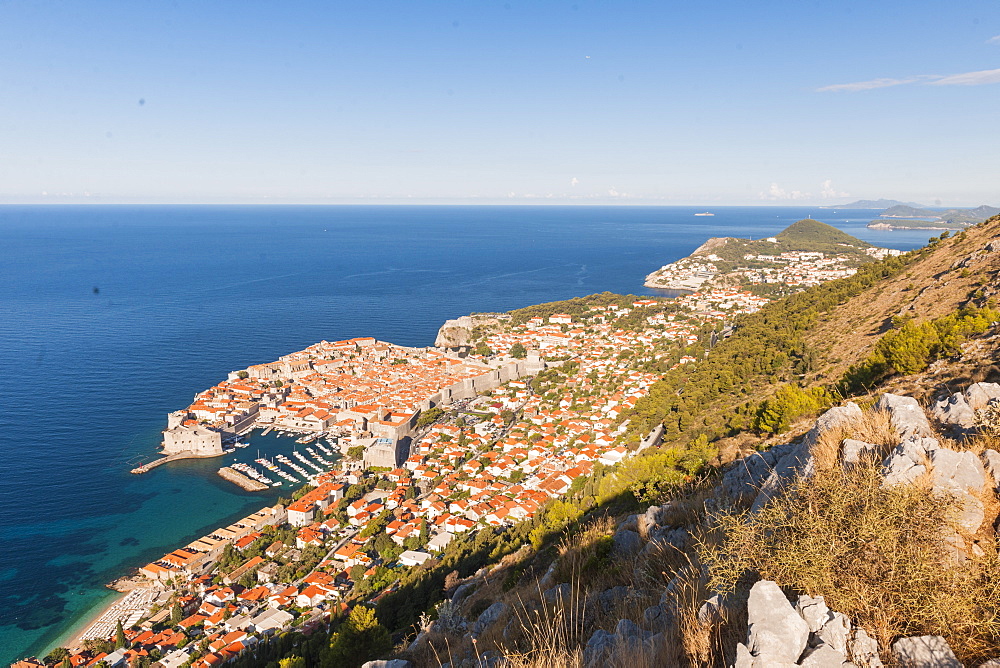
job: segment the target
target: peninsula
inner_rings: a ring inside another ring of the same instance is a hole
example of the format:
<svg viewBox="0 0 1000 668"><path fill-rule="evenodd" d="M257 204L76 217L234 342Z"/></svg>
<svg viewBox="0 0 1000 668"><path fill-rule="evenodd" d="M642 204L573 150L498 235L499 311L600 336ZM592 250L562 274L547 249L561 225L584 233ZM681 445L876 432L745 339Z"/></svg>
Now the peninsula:
<svg viewBox="0 0 1000 668"><path fill-rule="evenodd" d="M1000 213L1000 208L984 205L971 209L952 209L944 210L928 209L905 205L897 205L883 211L878 219L872 221L866 226L873 229L906 230L926 229L931 230L961 230L971 225L983 222L989 218Z"/></svg>
<svg viewBox="0 0 1000 668"><path fill-rule="evenodd" d="M793 224L777 235L756 241L727 237L709 239L689 256L661 267L647 276L644 285L649 288L706 292L739 289L757 298L781 295L830 280L853 275L860 265L900 253L892 249L878 248L819 221L804 219Z"/></svg>

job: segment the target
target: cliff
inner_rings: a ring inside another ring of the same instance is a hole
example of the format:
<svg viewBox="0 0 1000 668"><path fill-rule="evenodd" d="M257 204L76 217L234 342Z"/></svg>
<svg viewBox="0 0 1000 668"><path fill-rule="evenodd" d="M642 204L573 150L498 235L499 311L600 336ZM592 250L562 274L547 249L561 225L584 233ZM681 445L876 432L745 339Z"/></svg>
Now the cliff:
<svg viewBox="0 0 1000 668"><path fill-rule="evenodd" d="M455 348L470 347L477 328L485 331L498 324L503 316L499 314L475 314L448 320L440 327L433 346L441 348Z"/></svg>

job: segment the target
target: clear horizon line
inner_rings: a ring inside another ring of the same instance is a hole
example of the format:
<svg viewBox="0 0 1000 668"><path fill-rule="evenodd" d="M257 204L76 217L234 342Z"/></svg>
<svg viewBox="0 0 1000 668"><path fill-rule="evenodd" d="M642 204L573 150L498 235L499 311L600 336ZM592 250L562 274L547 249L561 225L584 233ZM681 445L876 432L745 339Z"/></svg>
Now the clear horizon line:
<svg viewBox="0 0 1000 668"><path fill-rule="evenodd" d="M772 201L744 203L711 203L707 202L677 203L658 202L654 200L608 201L590 201L586 202L533 200L506 201L502 199L488 200L475 198L463 199L439 199L435 198L409 199L391 199L375 200L366 198L325 202L304 200L292 201L235 200L231 201L160 201L96 200L92 198L82 198L77 201L0 201L0 207L33 206L201 206L209 207L220 206L394 206L555 206L574 207L611 206L632 207L639 206L669 208L674 207L703 208L707 209L732 207L749 208L763 207L774 208L813 208L826 209L845 208L850 202L840 204L826 203L821 204L781 201ZM972 208L991 205L962 203L964 204L937 204L920 206L927 209ZM881 209L857 209L875 211Z"/></svg>

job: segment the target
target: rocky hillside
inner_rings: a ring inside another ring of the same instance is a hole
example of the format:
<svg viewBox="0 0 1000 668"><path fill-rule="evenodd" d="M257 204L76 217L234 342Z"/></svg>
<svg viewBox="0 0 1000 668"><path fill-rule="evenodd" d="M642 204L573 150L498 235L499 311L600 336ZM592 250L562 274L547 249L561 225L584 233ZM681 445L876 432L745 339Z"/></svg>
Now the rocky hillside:
<svg viewBox="0 0 1000 668"><path fill-rule="evenodd" d="M522 666L714 665L721 666L977 666L1000 657L1000 567L995 530L1000 509L1000 371L1000 325L993 322L917 372L890 371L870 393L832 407L810 423L794 422L782 438L748 430L739 436L746 455L677 489L636 513L609 506L591 511L543 546L528 546L464 579L453 579L442 600L398 657L415 665ZM869 357L880 341L904 323L933 323L973 304L989 305L998 284L1000 220L994 219L951 238L941 239L812 319L803 336L817 351L814 368L800 377L803 388L818 387Z"/></svg>
<svg viewBox="0 0 1000 668"><path fill-rule="evenodd" d="M993 528L1000 506L997 496L1000 465L1000 434L1000 384L979 383L940 398L929 415L914 398L886 393L867 410L849 402L824 413L806 435L734 463L711 486L617 519L592 516L550 550L524 553L457 583L401 657L418 665L485 666L654 666L675 665L790 666L975 665L1000 656L1000 567Z"/></svg>

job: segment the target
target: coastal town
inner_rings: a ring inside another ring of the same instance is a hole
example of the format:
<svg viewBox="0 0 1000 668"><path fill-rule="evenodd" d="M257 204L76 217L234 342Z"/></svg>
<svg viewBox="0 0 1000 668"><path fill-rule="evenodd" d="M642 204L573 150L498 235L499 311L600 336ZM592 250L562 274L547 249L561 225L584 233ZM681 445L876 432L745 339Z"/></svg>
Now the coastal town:
<svg viewBox="0 0 1000 668"><path fill-rule="evenodd" d="M755 287L778 285L799 289L855 274L858 262L854 256L844 255L831 255L818 251L788 251L771 254L765 253L745 254L738 266L722 271L719 266L725 259L714 253L684 258L676 262L667 264L646 277L645 286L650 288L684 290L709 288L716 285L744 284L752 292L760 292ZM865 250L865 254L874 261L890 255L900 255L898 250L872 247ZM777 243L777 238L771 237L766 242Z"/></svg>
<svg viewBox="0 0 1000 668"><path fill-rule="evenodd" d="M132 590L88 626L67 648L58 648L41 662L14 665L130 666L205 667L223 664L290 630L306 633L327 626L333 617L383 594L410 571L429 567L481 530L527 522L598 470L607 471L659 442L660 430L638 435L630 430L630 412L667 369L697 362L707 351L707 334L722 331L737 314L754 312L769 300L737 287L704 290L673 299L596 295L568 312L537 307L533 314L494 314L488 326L471 328L466 345L417 348L399 346L366 337L334 342L322 341L270 363L251 365L197 395L189 406L169 414L162 445L166 458L211 457L231 452L236 441L275 429L311 446L299 460L257 458L261 469L245 468L251 478L273 475L298 484L288 497L178 548L140 568L130 581ZM795 259L823 269L816 281L839 276L821 257Z"/></svg>
<svg viewBox="0 0 1000 668"><path fill-rule="evenodd" d="M317 475L289 499L212 532L138 569L138 587L82 633L72 665L130 665L142 658L166 667L217 665L286 628L305 630L325 623L332 611L391 585L404 569L417 568L440 555L452 541L483 528L528 520L599 466L612 466L655 442L654 436L628 448L622 438L628 426L627 413L659 375L634 369L638 363L662 360L696 341L701 316L667 314L669 300L642 299L629 304L596 305L578 319L559 313L500 328L483 340L490 349L464 357L433 349L407 349L369 339L317 344L272 364L252 366L199 395L188 408L173 415L163 443L192 445L192 429L213 433L220 439L249 416L256 415L255 428L283 428L305 434L337 434L343 453L335 468ZM617 324L636 313L643 319L641 329L620 329ZM537 370L534 378L521 377L520 369ZM547 367L545 383L539 383L537 373ZM116 631L121 620L124 643Z"/></svg>
<svg viewBox="0 0 1000 668"><path fill-rule="evenodd" d="M853 275L862 264L901 254L898 250L873 246L819 221L804 218L776 235L756 240L727 237L710 238L689 256L665 265L646 276L644 284L647 288L690 291L740 288L761 297L781 296L828 281Z"/></svg>

